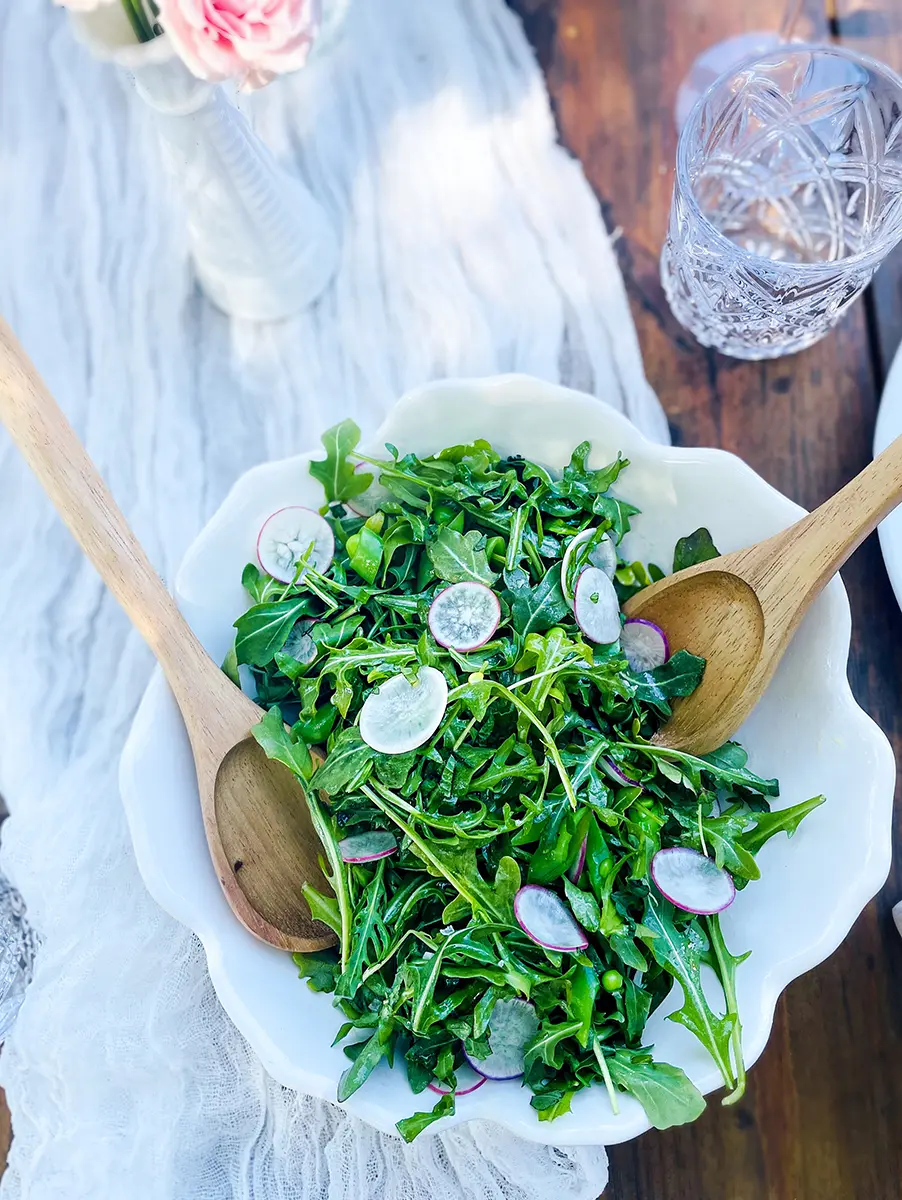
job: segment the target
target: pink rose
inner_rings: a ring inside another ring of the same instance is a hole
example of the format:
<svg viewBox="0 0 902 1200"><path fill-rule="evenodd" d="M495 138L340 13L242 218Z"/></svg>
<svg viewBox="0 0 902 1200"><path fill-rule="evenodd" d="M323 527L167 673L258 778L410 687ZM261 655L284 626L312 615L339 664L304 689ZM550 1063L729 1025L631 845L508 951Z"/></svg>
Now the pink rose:
<svg viewBox="0 0 902 1200"><path fill-rule="evenodd" d="M237 76L246 89L263 86L278 74L296 70L304 65L319 23L321 0L158 0L161 23L179 55L194 75L206 80L218 81Z"/></svg>

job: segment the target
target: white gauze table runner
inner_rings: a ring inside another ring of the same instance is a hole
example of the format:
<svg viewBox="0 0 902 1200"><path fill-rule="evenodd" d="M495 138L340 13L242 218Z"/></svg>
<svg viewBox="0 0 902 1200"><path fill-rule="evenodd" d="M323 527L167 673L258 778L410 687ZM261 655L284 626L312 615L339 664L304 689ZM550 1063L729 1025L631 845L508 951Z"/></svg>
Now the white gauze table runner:
<svg viewBox="0 0 902 1200"><path fill-rule="evenodd" d="M45 0L0 2L0 306L80 433L163 576L169 578L190 541L240 473L260 461L312 447L322 429L347 414L371 430L403 390L435 377L523 371L588 390L626 411L653 437L667 438L664 417L644 378L621 278L597 205L579 167L558 147L543 80L517 19L497 0L358 0L342 44L325 62L242 103L279 156L296 162L343 234L343 261L335 282L317 306L288 323L266 326L229 322L196 292L179 211L161 171L150 121L125 81L74 43L63 16ZM4 830L3 865L22 891L43 941L31 988L0 1062L16 1133L1 1200L425 1200L431 1198L590 1200L607 1182L604 1148L557 1151L516 1140L495 1125L470 1124L407 1146L348 1117L338 1107L286 1090L270 1079L216 1002L199 942L151 901L136 870L117 790L118 755L152 666L149 655L70 538L5 437L0 433L0 785L13 813Z"/></svg>

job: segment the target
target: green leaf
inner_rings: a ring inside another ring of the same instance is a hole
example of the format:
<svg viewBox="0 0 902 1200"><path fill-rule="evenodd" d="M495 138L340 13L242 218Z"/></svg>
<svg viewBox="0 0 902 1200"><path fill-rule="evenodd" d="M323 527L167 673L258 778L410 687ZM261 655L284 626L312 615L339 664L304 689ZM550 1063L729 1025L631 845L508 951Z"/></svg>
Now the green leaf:
<svg viewBox="0 0 902 1200"><path fill-rule="evenodd" d="M376 753L361 737L356 727L347 727L341 731L330 745L324 762L314 775L314 788L331 796L359 785L368 775Z"/></svg>
<svg viewBox="0 0 902 1200"><path fill-rule="evenodd" d="M524 1046L524 1060L527 1066L536 1061L540 1061L552 1069L560 1069L562 1063L560 1043L567 1038L574 1036L581 1030L582 1024L581 1020L573 1020L559 1024L545 1024Z"/></svg>
<svg viewBox="0 0 902 1200"><path fill-rule="evenodd" d="M739 839L746 850L752 854L757 854L769 838L780 832L785 832L791 837L804 817L825 802L826 796L819 795L795 805L779 810L755 815L755 825L743 833Z"/></svg>
<svg viewBox="0 0 902 1200"><path fill-rule="evenodd" d="M583 891L564 876L564 886L567 899L574 916L584 929L590 932L596 932L600 929L601 921L601 916L598 903L591 893Z"/></svg>
<svg viewBox="0 0 902 1200"><path fill-rule="evenodd" d="M310 475L322 484L327 503L342 503L364 492L374 480L370 473L354 471L356 464L348 459L360 440L360 430L352 420L346 419L325 432L321 439L326 452L326 459L313 461L309 464Z"/></svg>
<svg viewBox="0 0 902 1200"><path fill-rule="evenodd" d="M274 707L267 712L257 725L252 728L251 733L269 759L280 762L296 775L305 780L310 778L313 772L312 760L306 743L284 724L279 707ZM303 796L299 793L298 802L303 803Z"/></svg>
<svg viewBox="0 0 902 1200"><path fill-rule="evenodd" d="M574 1035L582 1048L587 1047L595 1010L595 1002L599 989L599 977L595 968L587 963L577 962L567 983L569 1013L578 1026Z"/></svg>
<svg viewBox="0 0 902 1200"><path fill-rule="evenodd" d="M678 540L675 547L672 569L674 573L709 560L719 557L720 553L716 547L707 528L701 527L692 533Z"/></svg>
<svg viewBox="0 0 902 1200"><path fill-rule="evenodd" d="M715 915L707 918L706 924L719 978L724 991L728 1015L733 1017L732 1037L731 1038L736 1085L732 1092L721 1102L725 1105L736 1103L744 1094L746 1081L746 1072L743 1054L740 1022L736 989L736 970L749 956L750 951L735 957L727 948L722 931L719 916Z"/></svg>
<svg viewBox="0 0 902 1200"><path fill-rule="evenodd" d="M333 896L325 896L308 883L304 882L301 886L302 893L310 909L312 917L324 923L340 936L342 932L341 917L337 901Z"/></svg>
<svg viewBox="0 0 902 1200"><path fill-rule="evenodd" d="M489 566L483 545L485 537L476 530L463 534L443 525L438 530L434 539L427 544L427 554L437 577L451 583L475 581L490 587L499 577Z"/></svg>
<svg viewBox="0 0 902 1200"><path fill-rule="evenodd" d="M440 1098L432 1110L425 1112L418 1112L407 1118L403 1118L396 1123L396 1127L406 1143L410 1143L428 1126L443 1117L453 1115L455 1108L455 1098L453 1093L448 1093Z"/></svg>
<svg viewBox="0 0 902 1200"><path fill-rule="evenodd" d="M233 643L223 661L221 669L226 676L232 681L235 686L240 688L241 684L238 667L237 654Z"/></svg>
<svg viewBox="0 0 902 1200"><path fill-rule="evenodd" d="M645 902L644 927L656 936L644 938L656 962L678 981L682 989L682 1007L667 1018L692 1031L714 1060L728 1088L733 1086L733 1074L729 1061L729 1047L734 1021L733 1015L718 1016L712 1011L702 985L702 956L708 949L708 943L694 920L680 930L673 924L672 907L657 901L650 894Z"/></svg>
<svg viewBox="0 0 902 1200"><path fill-rule="evenodd" d="M496 872L494 889L498 904L505 910L508 906L512 909L514 897L521 886L521 875L520 868L516 860L509 856L503 856L499 861Z"/></svg>
<svg viewBox="0 0 902 1200"><path fill-rule="evenodd" d="M361 983L364 970L368 961L371 943L378 949L378 936L383 935L383 943L388 939L380 913L380 906L385 902L384 884L385 860L381 859L376 865L374 877L367 884L355 914L351 937L351 948L346 967L336 986L336 996L347 998L354 997ZM340 934L340 919L336 903L335 914L339 921L337 930Z"/></svg>
<svg viewBox="0 0 902 1200"><path fill-rule="evenodd" d="M561 587L561 565L557 563L550 567L539 584L534 587L527 585L517 588L512 594L511 610L514 627L524 638L533 633L540 633L550 629L571 612Z"/></svg>
<svg viewBox="0 0 902 1200"><path fill-rule="evenodd" d="M648 895L642 925L655 936L644 939L656 962L677 980L683 989L684 1005L668 1017L689 1029L710 1052L728 1088L734 1084L730 1061L730 1042L734 1020L733 1016L719 1017L711 1010L704 992L700 972L702 957L708 949L707 941L694 919L682 929L676 928L672 915L672 906L657 902Z"/></svg>
<svg viewBox="0 0 902 1200"><path fill-rule="evenodd" d="M336 981L341 972L340 962L337 953L332 950L323 950L304 954L296 953L292 956L301 978L307 978L310 989L319 992L333 992Z"/></svg>
<svg viewBox="0 0 902 1200"><path fill-rule="evenodd" d="M555 1090L533 1095L530 1104L537 1112L539 1121L550 1121L571 1111L571 1101L577 1089L564 1089L562 1090Z"/></svg>
<svg viewBox="0 0 902 1200"><path fill-rule="evenodd" d="M653 1062L647 1055L635 1055L628 1051L619 1050L607 1058L610 1073L615 1084L635 1097L642 1105L652 1125L661 1130L694 1121L705 1109L704 1098L682 1069L666 1064Z"/></svg>
<svg viewBox="0 0 902 1200"><path fill-rule="evenodd" d="M661 666L649 672L636 673L636 695L638 699L648 702L667 705L669 699L690 695L700 684L705 668L705 660L685 650L679 650L674 654Z"/></svg>
<svg viewBox="0 0 902 1200"><path fill-rule="evenodd" d="M285 584L262 571L256 563L248 563L245 567L242 574L242 585L249 594L254 604L258 605L268 601L284 592Z"/></svg>
<svg viewBox="0 0 902 1200"><path fill-rule="evenodd" d="M340 1104L349 1098L366 1080L375 1068L390 1052L394 1022L390 1020L382 1023L365 1043L352 1063L344 1072L339 1081L336 1098Z"/></svg>
<svg viewBox="0 0 902 1200"><path fill-rule="evenodd" d="M283 647L291 631L299 619L310 615L313 610L311 597L305 595L286 600L261 604L249 609L233 623L236 630L235 651L237 663L264 667L273 661L274 654Z"/></svg>

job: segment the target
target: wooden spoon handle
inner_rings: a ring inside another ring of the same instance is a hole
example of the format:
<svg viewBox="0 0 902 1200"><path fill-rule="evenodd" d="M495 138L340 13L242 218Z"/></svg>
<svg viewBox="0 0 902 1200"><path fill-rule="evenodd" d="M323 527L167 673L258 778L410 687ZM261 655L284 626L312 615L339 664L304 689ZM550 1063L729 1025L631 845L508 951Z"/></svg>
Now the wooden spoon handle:
<svg viewBox="0 0 902 1200"><path fill-rule="evenodd" d="M189 666L195 669L213 665L166 590L66 418L8 326L0 318L0 419L85 553L161 663L172 685Z"/></svg>
<svg viewBox="0 0 902 1200"><path fill-rule="evenodd" d="M783 532L744 553L754 557L754 570L740 572L761 594L769 589L783 591L788 585L803 608L814 598L863 541L902 500L902 439L901 435L863 470L838 492L811 513Z"/></svg>

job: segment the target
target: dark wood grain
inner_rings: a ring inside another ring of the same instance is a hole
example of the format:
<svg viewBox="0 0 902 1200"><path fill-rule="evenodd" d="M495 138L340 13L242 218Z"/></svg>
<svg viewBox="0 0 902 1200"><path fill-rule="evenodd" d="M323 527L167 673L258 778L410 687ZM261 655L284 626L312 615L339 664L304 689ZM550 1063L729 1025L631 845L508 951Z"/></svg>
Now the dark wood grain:
<svg viewBox="0 0 902 1200"><path fill-rule="evenodd" d="M739 454L775 486L810 508L835 490L868 462L880 379L902 330L902 261L886 264L869 310L859 303L830 337L804 354L768 364L738 363L699 348L669 314L658 279L658 259L667 220L676 143L672 114L677 85L700 49L744 29L777 28L783 0L759 0L753 7L720 0L510 0L523 17L547 77L562 141L582 162L610 227L622 230L618 248L649 378L665 406L677 443L721 446ZM753 1070L747 1098L733 1111L712 1102L703 1118L690 1128L650 1134L611 1151L610 1200L900 1200L902 1191L902 944L890 922L890 903L902 894L902 879L896 872L831 959L792 985L779 1005L768 1049ZM849 676L858 699L890 735L898 753L902 745L902 618L889 587L875 537L861 548L844 572L855 624ZM848 31L852 5L834 14L814 2L801 32L824 38ZM884 30L877 45L863 46L902 66L902 34Z"/></svg>

